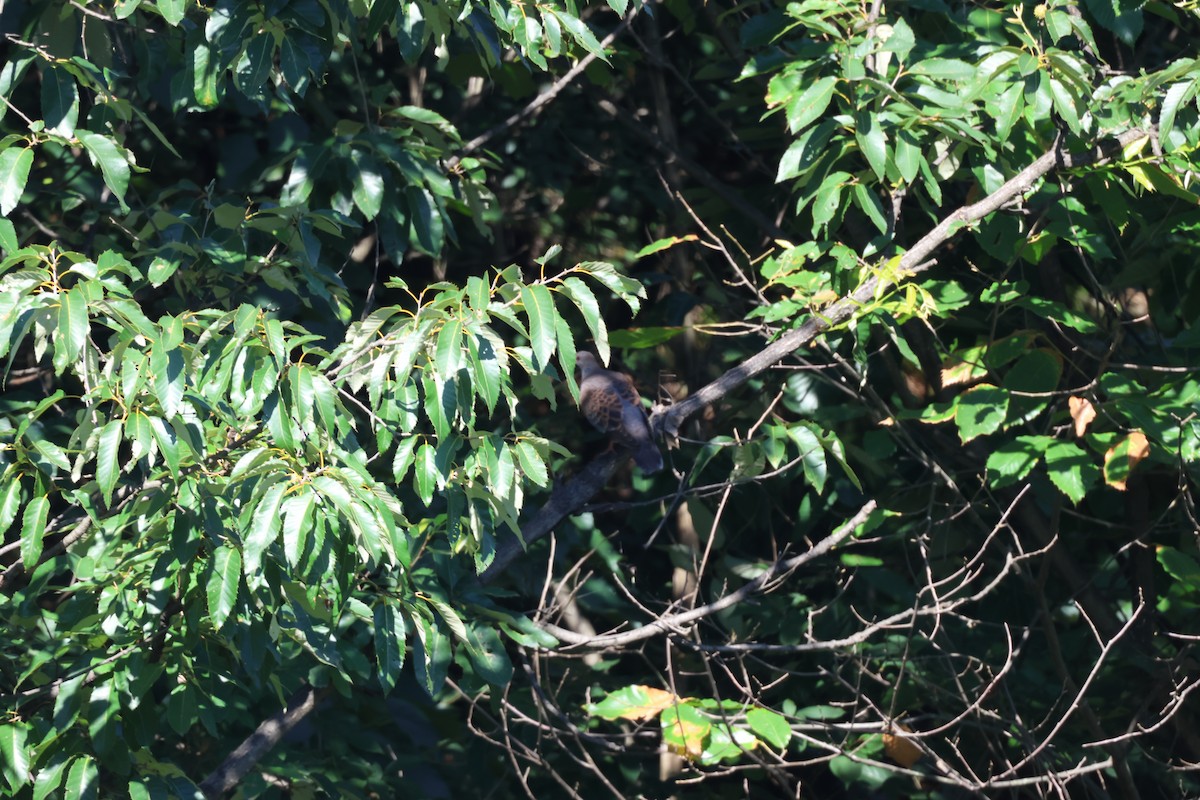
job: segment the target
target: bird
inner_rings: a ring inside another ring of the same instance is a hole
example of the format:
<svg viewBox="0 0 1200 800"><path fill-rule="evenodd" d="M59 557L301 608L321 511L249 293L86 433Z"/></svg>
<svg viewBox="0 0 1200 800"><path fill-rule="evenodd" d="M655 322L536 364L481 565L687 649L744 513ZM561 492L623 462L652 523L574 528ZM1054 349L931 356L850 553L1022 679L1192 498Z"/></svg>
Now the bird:
<svg viewBox="0 0 1200 800"><path fill-rule="evenodd" d="M610 436L614 442L630 450L634 460L643 473L651 474L663 469L662 455L653 441L648 421L639 396L630 377L624 374L602 368L594 354L582 350L577 356L577 365L580 369L579 408L593 426Z"/></svg>

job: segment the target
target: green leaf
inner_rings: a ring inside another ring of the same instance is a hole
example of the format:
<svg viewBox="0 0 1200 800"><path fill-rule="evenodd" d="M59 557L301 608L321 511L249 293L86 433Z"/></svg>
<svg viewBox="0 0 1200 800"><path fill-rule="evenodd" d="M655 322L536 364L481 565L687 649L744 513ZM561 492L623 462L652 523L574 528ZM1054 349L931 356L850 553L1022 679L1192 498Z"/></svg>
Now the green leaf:
<svg viewBox="0 0 1200 800"><path fill-rule="evenodd" d="M414 461L414 454L416 447L421 441L417 436L410 436L401 440L397 446L393 461L393 479L397 484L403 480Z"/></svg>
<svg viewBox="0 0 1200 800"><path fill-rule="evenodd" d="M88 302L80 288L76 288L60 293L59 298L60 303L57 326L55 332L55 348L53 361L56 373L61 375L65 369L79 358L89 333Z"/></svg>
<svg viewBox="0 0 1200 800"><path fill-rule="evenodd" d="M550 359L555 351L557 342L555 321L557 314L550 291L546 286L540 284L521 286L521 300L529 320L530 341L536 360L535 368L544 372L550 364Z"/></svg>
<svg viewBox="0 0 1200 800"><path fill-rule="evenodd" d="M294 568L299 564L312 529L313 513L316 497L313 491L305 488L289 498L283 503L282 534L284 554L288 564Z"/></svg>
<svg viewBox="0 0 1200 800"><path fill-rule="evenodd" d="M440 690L445 681L451 658L451 640L436 624L423 616L417 616L415 628L416 635L412 643L414 672L421 687L432 697Z"/></svg>
<svg viewBox="0 0 1200 800"><path fill-rule="evenodd" d="M437 470L435 462L436 454L436 449L426 442L417 450L415 482L418 495L424 504L428 507L432 502L433 496L436 485Z"/></svg>
<svg viewBox="0 0 1200 800"><path fill-rule="evenodd" d="M990 454L986 464L988 479L996 489L1025 478L1040 461L1046 448L1055 441L1052 437L1042 436L1019 436L1015 440L1003 443Z"/></svg>
<svg viewBox="0 0 1200 800"><path fill-rule="evenodd" d="M515 448L517 459L522 471L531 480L536 484L544 487L549 485L549 475L546 465L536 447L530 441L522 440L516 443Z"/></svg>
<svg viewBox="0 0 1200 800"><path fill-rule="evenodd" d="M237 548L227 543L216 548L212 558L212 572L208 579L206 590L209 611L215 630L219 631L224 625L236 603L241 578L242 566L241 554Z"/></svg>
<svg viewBox="0 0 1200 800"><path fill-rule="evenodd" d="M13 469L11 466L4 476L4 487L0 492L0 535L4 534L15 519L20 506L21 498L21 479L13 473Z"/></svg>
<svg viewBox="0 0 1200 800"><path fill-rule="evenodd" d="M1056 442L1046 449L1044 458L1048 476L1055 486L1074 503L1079 504L1086 495L1089 488L1095 484L1100 475L1100 468L1088 453L1074 443L1068 442Z"/></svg>
<svg viewBox="0 0 1200 800"><path fill-rule="evenodd" d="M831 221L840 206L842 193L846 185L851 180L851 175L843 171L838 171L827 176L818 189L814 197L812 212L814 234Z"/></svg>
<svg viewBox="0 0 1200 800"><path fill-rule="evenodd" d="M459 320L448 320L439 332L435 347L435 360L438 371L446 377L453 377L462 365L463 359L462 347L463 331L463 323Z"/></svg>
<svg viewBox="0 0 1200 800"><path fill-rule="evenodd" d="M699 241L699 237L694 234L689 234L682 236L673 236L657 240L639 250L634 256L634 260L639 260L648 256L671 248L679 244L695 241Z"/></svg>
<svg viewBox="0 0 1200 800"><path fill-rule="evenodd" d="M251 38L237 64L235 75L235 81L240 91L248 97L256 97L263 94L263 84L267 81L273 64L275 45L273 33L261 32Z"/></svg>
<svg viewBox="0 0 1200 800"><path fill-rule="evenodd" d="M353 168L351 172L353 201L367 220L373 220L381 211L385 187L383 168L375 158L359 150L354 150L351 155L351 163Z"/></svg>
<svg viewBox="0 0 1200 800"><path fill-rule="evenodd" d="M15 723L0 725L0 769L9 785L15 791L20 789L28 783L30 775L30 754L26 747L28 728L24 723Z"/></svg>
<svg viewBox="0 0 1200 800"><path fill-rule="evenodd" d="M778 749L785 748L792 738L792 731L786 719L778 713L765 708L754 708L747 711L746 718L751 730L761 738Z"/></svg>
<svg viewBox="0 0 1200 800"><path fill-rule="evenodd" d="M89 756L83 756L73 759L64 787L64 800L97 800L98 796L99 775L97 767L93 759Z"/></svg>
<svg viewBox="0 0 1200 800"><path fill-rule="evenodd" d="M888 225L883 204L874 191L864 183L859 183L854 186L853 196L856 204L868 217L880 232L886 234L888 230Z"/></svg>
<svg viewBox="0 0 1200 800"><path fill-rule="evenodd" d="M287 487L285 481L273 485L264 492L253 513L251 523L243 544L244 573L249 577L256 575L260 570L262 555L278 536L282 522L279 512L283 494Z"/></svg>
<svg viewBox="0 0 1200 800"><path fill-rule="evenodd" d="M126 19L134 13L143 0L115 0L113 9L113 13L116 18L122 20Z"/></svg>
<svg viewBox="0 0 1200 800"><path fill-rule="evenodd" d="M500 359L503 354L503 342L493 342L492 338L482 332L477 332L473 326L472 331L475 335L467 338L468 348L470 354L472 383L476 391L484 401L489 413L494 413L498 401L505 382L504 377L505 366Z"/></svg>
<svg viewBox="0 0 1200 800"><path fill-rule="evenodd" d="M405 186L405 195L411 216L410 220L412 237L420 250L428 255L435 256L439 255L444 245L445 230L440 210L429 191L422 186Z"/></svg>
<svg viewBox="0 0 1200 800"><path fill-rule="evenodd" d="M1080 134L1080 123L1079 114L1076 107L1076 99L1066 84L1055 78L1049 78L1049 88L1055 110L1072 131L1076 134Z"/></svg>
<svg viewBox="0 0 1200 800"><path fill-rule="evenodd" d="M1194 556L1172 547L1159 545L1156 549L1156 558L1166 573L1174 579L1182 584L1185 591L1194 594L1200 591L1200 564Z"/></svg>
<svg viewBox="0 0 1200 800"><path fill-rule="evenodd" d="M914 64L909 70L910 74L938 78L946 80L966 82L975 77L977 67L960 59L944 58L929 58Z"/></svg>
<svg viewBox="0 0 1200 800"><path fill-rule="evenodd" d="M172 26L178 26L185 16L188 0L156 0L156 6L166 22Z"/></svg>
<svg viewBox="0 0 1200 800"><path fill-rule="evenodd" d="M12 255L19 247L19 241L13 224L9 219L0 218L0 250L6 256ZM7 338L0 335L0 339Z"/></svg>
<svg viewBox="0 0 1200 800"><path fill-rule="evenodd" d="M1178 111L1182 104L1188 101L1197 92L1198 84L1196 80L1178 83L1173 85L1163 94L1160 113L1159 132L1160 138L1164 143L1168 141Z"/></svg>
<svg viewBox="0 0 1200 800"><path fill-rule="evenodd" d="M379 680L385 696L391 692L399 679L405 656L405 645L406 627L403 616L398 612L393 601L385 598L373 611L374 630L374 641Z"/></svg>
<svg viewBox="0 0 1200 800"><path fill-rule="evenodd" d="M79 115L79 95L75 78L67 70L55 66L51 66L43 72L42 78L41 95L43 118L47 129L66 138L73 136Z"/></svg>
<svg viewBox="0 0 1200 800"><path fill-rule="evenodd" d="M607 63L608 60L601 47L600 43L595 37L585 23L576 17L565 11L555 9L551 12L575 41L579 44L588 52L596 56Z"/></svg>
<svg viewBox="0 0 1200 800"><path fill-rule="evenodd" d="M30 148L10 147L0 152L0 215L7 216L19 202L24 191L33 161L33 152Z"/></svg>
<svg viewBox="0 0 1200 800"><path fill-rule="evenodd" d="M834 77L826 76L815 81L801 94L793 97L787 102L786 111L789 130L794 134L798 133L823 115L832 98L838 80Z"/></svg>
<svg viewBox="0 0 1200 800"><path fill-rule="evenodd" d="M1003 389L988 384L984 384L970 389L955 400L955 421L958 427L961 440L966 443L982 435L994 433L1006 419L1010 394Z"/></svg>
<svg viewBox="0 0 1200 800"><path fill-rule="evenodd" d="M21 559L26 571L32 571L38 564L41 557L50 502L46 496L38 496L33 498L26 507L22 519L21 544L20 549Z"/></svg>
<svg viewBox="0 0 1200 800"><path fill-rule="evenodd" d="M49 797L54 796L62 781L67 765L67 761L59 761L39 769L35 780L32 796L33 800L45 800Z"/></svg>
<svg viewBox="0 0 1200 800"><path fill-rule="evenodd" d="M26 52L23 47L6 56L3 66L0 70L0 98L7 100L12 94L14 88L20 81L28 67L34 63L35 57L31 52ZM2 120L9 108L8 102L0 102L0 120Z"/></svg>
<svg viewBox="0 0 1200 800"><path fill-rule="evenodd" d="M598 301L591 289L585 282L574 276L565 278L562 284L562 289L575 304L580 311L593 336L593 344L598 355L603 363L607 363L610 357L610 352L607 328L600 310Z"/></svg>
<svg viewBox="0 0 1200 800"><path fill-rule="evenodd" d="M498 633L494 628L478 625L473 625L466 628L465 644L468 658L477 675L494 687L506 687L513 677L513 667Z"/></svg>
<svg viewBox="0 0 1200 800"><path fill-rule="evenodd" d="M856 139L872 170L880 181L886 180L887 148L886 137L879 123L878 117L870 113L860 113L857 117L855 132Z"/></svg>
<svg viewBox="0 0 1200 800"><path fill-rule="evenodd" d="M119 448L121 443L123 426L121 420L114 419L105 424L100 433L97 449L96 464L96 477L104 499L105 506L111 507L113 490L120 475L120 467L118 462Z"/></svg>
<svg viewBox="0 0 1200 800"><path fill-rule="evenodd" d="M110 137L84 130L77 130L75 135L88 153L92 163L100 167L105 183L117 198L123 210L127 210L125 197L130 177L130 168L125 149L118 146Z"/></svg>

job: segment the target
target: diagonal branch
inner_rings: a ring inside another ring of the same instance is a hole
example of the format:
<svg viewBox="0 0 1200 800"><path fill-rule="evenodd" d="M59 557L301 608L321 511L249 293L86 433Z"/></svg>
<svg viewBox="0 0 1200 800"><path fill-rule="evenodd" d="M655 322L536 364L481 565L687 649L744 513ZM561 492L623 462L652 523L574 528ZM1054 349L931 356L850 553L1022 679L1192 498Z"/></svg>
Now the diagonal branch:
<svg viewBox="0 0 1200 800"><path fill-rule="evenodd" d="M312 711L331 689L318 689L306 684L290 697L286 707L261 723L255 731L236 748L225 759L200 785L205 797L211 800L234 788L257 763L267 753L300 721Z"/></svg>
<svg viewBox="0 0 1200 800"><path fill-rule="evenodd" d="M1101 163L1111 158L1129 144L1152 132L1135 128L1122 134L1113 141L1082 154L1071 154L1064 151L1060 140L1049 150L992 193L978 202L960 207L948 215L901 257L895 273L908 278L919 274L937 262L929 260L932 254L964 228L1003 208L1031 190L1037 182L1051 172ZM883 291L898 285L874 276L857 289L799 327L783 336L683 401L653 416L651 423L654 430L671 438L676 436L684 421L703 408L722 398L751 378L761 373L797 349L809 344L818 336L850 318L856 311Z"/></svg>
<svg viewBox="0 0 1200 800"><path fill-rule="evenodd" d="M935 263L929 257L962 229L1005 207L1032 189L1037 182L1051 172L1102 163L1110 159L1131 143L1154 132L1135 128L1118 136L1115 140L1080 154L1065 153L1061 141L989 195L975 203L954 210L901 257L895 274L909 278L922 273ZM763 372L818 336L845 321L882 291L898 285L874 276L860 287L796 329L787 333L681 402L656 413L651 418L652 429L658 434L674 439L685 420L724 397L751 378ZM603 488L624 456L609 453L597 458L572 480L556 488L546 503L520 526L520 538L514 535L503 540L492 564L479 578L485 583L493 582L528 545L548 534L555 526Z"/></svg>
<svg viewBox="0 0 1200 800"><path fill-rule="evenodd" d="M876 502L872 499L835 531L805 552L776 562L761 575L729 594L709 604L676 614L658 618L640 628L624 632L593 636L585 636L548 624L542 624L542 628L558 638L571 644L595 648L623 646L669 632L733 606L763 592L776 580L806 563L828 552L851 535L876 508Z"/></svg>

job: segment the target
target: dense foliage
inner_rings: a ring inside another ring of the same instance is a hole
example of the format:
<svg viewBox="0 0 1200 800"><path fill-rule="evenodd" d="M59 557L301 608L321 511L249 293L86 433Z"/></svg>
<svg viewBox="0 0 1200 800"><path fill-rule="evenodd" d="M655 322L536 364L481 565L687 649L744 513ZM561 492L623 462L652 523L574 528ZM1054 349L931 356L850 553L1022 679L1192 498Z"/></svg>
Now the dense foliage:
<svg viewBox="0 0 1200 800"><path fill-rule="evenodd" d="M0 71L0 532L0 699L0 795L24 798L406 796L1194 797L1200 793L1200 530L1194 501L1200 451L1200 195L1195 186L1200 130L1200 14L1192 3L1116 0L729 3L423 0L12 0L0 4L7 56ZM650 402L668 469L645 476L578 417L575 359L584 348L631 371Z"/></svg>

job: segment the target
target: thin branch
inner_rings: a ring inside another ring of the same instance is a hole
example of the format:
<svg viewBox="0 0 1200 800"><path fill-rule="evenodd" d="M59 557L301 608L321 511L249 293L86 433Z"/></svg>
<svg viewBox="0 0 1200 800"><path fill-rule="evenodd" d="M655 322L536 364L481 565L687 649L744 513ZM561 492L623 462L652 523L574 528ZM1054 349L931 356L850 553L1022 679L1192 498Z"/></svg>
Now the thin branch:
<svg viewBox="0 0 1200 800"><path fill-rule="evenodd" d="M786 559L779 560L761 575L735 591L709 604L676 614L657 618L644 626L630 631L589 637L548 624L542 624L544 629L556 637L573 645L600 648L623 646L678 630L682 627L740 603L764 591L777 578L828 552L852 534L876 508L876 502L871 500L834 532L803 553Z"/></svg>
<svg viewBox="0 0 1200 800"><path fill-rule="evenodd" d="M651 421L653 430L670 438L675 437L686 419L725 396L753 377L763 372L799 348L808 345L819 335L850 319L856 311L872 301L880 292L897 286L897 281L886 281L877 274L857 289L799 327L783 336L683 401L653 415ZM948 215L901 257L895 272L907 279L922 273L935 263L931 258L934 252L963 229L1008 205L1031 190L1037 182L1051 172L1101 163L1111 158L1130 143L1151 133L1140 128L1122 134L1109 144L1078 155L1064 152L1060 142L992 193L976 203L963 206Z"/></svg>
<svg viewBox="0 0 1200 800"><path fill-rule="evenodd" d="M464 144L459 155L449 160L448 165L452 170L466 156L481 148L497 136L531 118L538 114L599 57L597 53L588 53L560 78L540 93L527 105L490 129ZM619 25L600 42L599 52L603 52L612 42L630 26L640 10L636 4Z"/></svg>

